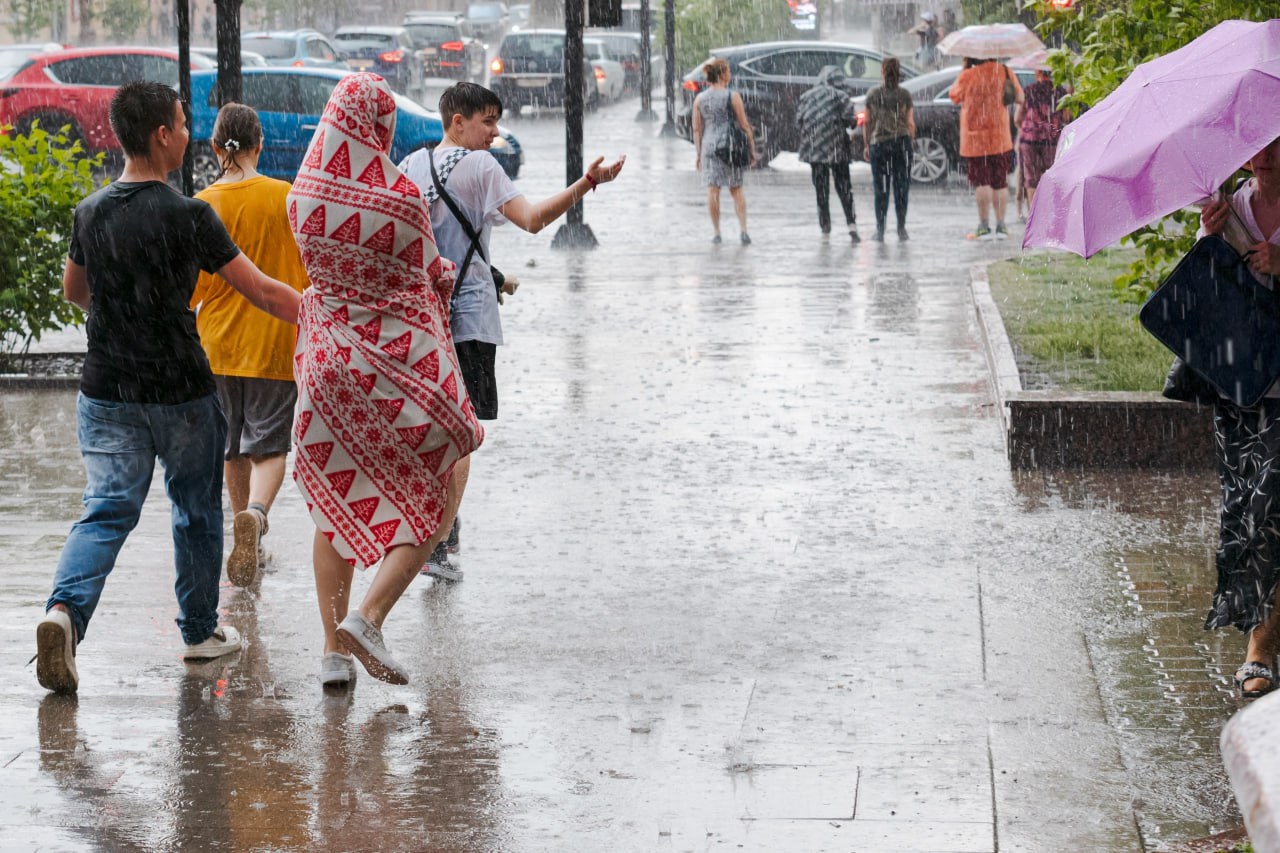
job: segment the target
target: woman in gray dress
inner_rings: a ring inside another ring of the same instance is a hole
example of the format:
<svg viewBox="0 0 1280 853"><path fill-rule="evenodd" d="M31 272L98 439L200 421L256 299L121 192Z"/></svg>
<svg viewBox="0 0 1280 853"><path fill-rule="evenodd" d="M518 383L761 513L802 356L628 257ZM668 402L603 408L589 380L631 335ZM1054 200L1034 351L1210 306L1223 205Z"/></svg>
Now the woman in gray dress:
<svg viewBox="0 0 1280 853"><path fill-rule="evenodd" d="M745 245L751 242L747 229L747 213L746 200L742 188L742 168L725 163L715 155L716 143L729 121L736 121L746 134L750 149L750 165L754 166L757 161L753 132L746 116L742 98L738 93L728 91L730 72L726 61L717 57L707 62L704 68L709 87L698 94L693 104L692 119L693 140L697 154L697 167L708 190L707 204L714 230L713 243L720 243L720 188L728 186L740 227L740 241Z"/></svg>

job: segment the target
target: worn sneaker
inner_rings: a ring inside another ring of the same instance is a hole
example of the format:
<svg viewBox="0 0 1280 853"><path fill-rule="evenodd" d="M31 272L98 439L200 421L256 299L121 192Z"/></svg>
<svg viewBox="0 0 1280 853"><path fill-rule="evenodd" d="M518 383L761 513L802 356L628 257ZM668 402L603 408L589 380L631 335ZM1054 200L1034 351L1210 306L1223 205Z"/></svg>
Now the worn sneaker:
<svg viewBox="0 0 1280 853"><path fill-rule="evenodd" d="M848 230L852 243L856 244L862 242L855 225L850 225Z"/></svg>
<svg viewBox="0 0 1280 853"><path fill-rule="evenodd" d="M456 516L449 534L445 542L449 554L457 554L460 550L460 518Z"/></svg>
<svg viewBox="0 0 1280 853"><path fill-rule="evenodd" d="M242 648L242 642L237 630L230 626L221 626L201 643L184 645L181 654L182 660L207 660L216 658L236 652Z"/></svg>
<svg viewBox="0 0 1280 853"><path fill-rule="evenodd" d="M877 228L873 234L872 239L877 242L884 242L885 236L885 232L883 228Z"/></svg>
<svg viewBox="0 0 1280 853"><path fill-rule="evenodd" d="M456 582L463 579L463 571L453 564L448 557L447 540L437 545L426 563L420 571L420 574L450 582Z"/></svg>
<svg viewBox="0 0 1280 853"><path fill-rule="evenodd" d="M248 587L256 579L262 555L261 538L267 528L267 520L265 515L254 507L235 514L233 523L234 539L233 549L227 560L227 575L232 584L241 587Z"/></svg>
<svg viewBox="0 0 1280 853"><path fill-rule="evenodd" d="M1009 236L1006 227L1003 222L996 224L994 239L1001 240L1007 240Z"/></svg>
<svg viewBox="0 0 1280 853"><path fill-rule="evenodd" d="M69 693L78 689L78 674L75 663L76 638L74 626L68 613L55 607L49 610L37 625L37 645L36 670L38 682L48 690L60 693Z"/></svg>
<svg viewBox="0 0 1280 853"><path fill-rule="evenodd" d="M392 684L403 685L409 682L408 672L392 657L387 649L380 630L371 623L357 611L352 611L340 624L337 629L337 637L347 651L356 657L373 677Z"/></svg>
<svg viewBox="0 0 1280 853"><path fill-rule="evenodd" d="M984 223L979 225L975 231L965 236L970 240L992 240L992 233L990 227Z"/></svg>
<svg viewBox="0 0 1280 853"><path fill-rule="evenodd" d="M353 683L356 678L356 671L355 662L352 656L335 652L323 655L319 677L321 684L326 687L333 686L345 686Z"/></svg>
<svg viewBox="0 0 1280 853"><path fill-rule="evenodd" d="M748 245L753 242L746 231L740 233L740 240L743 245Z"/></svg>
<svg viewBox="0 0 1280 853"><path fill-rule="evenodd" d="M897 237L900 242L904 242L909 240L909 236L907 230L903 227L899 227L897 230Z"/></svg>

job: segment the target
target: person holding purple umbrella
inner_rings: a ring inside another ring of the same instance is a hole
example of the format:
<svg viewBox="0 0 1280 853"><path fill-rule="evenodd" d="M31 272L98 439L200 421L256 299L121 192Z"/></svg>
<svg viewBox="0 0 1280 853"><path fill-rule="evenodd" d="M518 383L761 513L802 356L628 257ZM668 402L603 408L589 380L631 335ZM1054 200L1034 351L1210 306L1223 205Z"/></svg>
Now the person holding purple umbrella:
<svg viewBox="0 0 1280 853"><path fill-rule="evenodd" d="M1278 687L1276 658L1280 651L1280 613L1275 606L1276 587L1280 579L1280 505L1271 498L1280 488L1280 382L1253 407L1242 407L1222 396L1215 402L1213 418L1222 501L1219 544L1216 552L1217 586L1205 625L1207 630L1233 625L1249 634L1245 661L1234 677L1244 698L1258 697ZM1214 200L1205 205L1201 213L1201 234L1220 235L1240 251L1256 279L1272 289L1280 272L1280 137L1258 152L1247 164L1254 176L1241 184L1229 200Z"/></svg>

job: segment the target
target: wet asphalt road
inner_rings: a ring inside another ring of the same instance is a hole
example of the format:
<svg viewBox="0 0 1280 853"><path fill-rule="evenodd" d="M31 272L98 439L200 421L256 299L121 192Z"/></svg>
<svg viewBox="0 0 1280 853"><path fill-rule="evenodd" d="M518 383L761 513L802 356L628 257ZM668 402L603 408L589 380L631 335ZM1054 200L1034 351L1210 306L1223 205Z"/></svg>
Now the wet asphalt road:
<svg viewBox="0 0 1280 853"><path fill-rule="evenodd" d="M909 243L858 244L818 235L807 171L788 156L748 180L752 246L740 247L726 197L725 245L714 248L688 142L655 138L631 99L588 118L586 154L629 155L621 178L589 197L585 217L602 244L594 253L551 250L551 235L498 230L494 261L525 284L502 310L509 344L498 352L502 413L476 457L463 514L463 583L447 588L418 580L385 624L390 648L414 670L412 684L397 689L362 676L351 693L323 693L315 680L322 642L309 569L310 520L290 483L272 512L271 567L251 590L223 587L222 607L249 642L243 654L196 667L178 660L166 502L158 480L79 653L79 698L45 696L27 662L61 542L78 513L83 478L74 442L74 393L0 391L0 646L9 679L0 701L0 848L7 850L392 850L1135 851L1232 827L1239 822L1217 758L1216 732L1235 706L1224 685L1242 645L1235 636L1197 631L1211 586L1206 558L1213 531L1214 485L1205 476L1010 474L967 288L969 266L1015 253L1017 243L966 243L973 207L963 185L913 191ZM520 185L535 200L564 185L562 124L549 116L509 121L528 153ZM854 186L864 238L872 215L869 174L857 166Z"/></svg>

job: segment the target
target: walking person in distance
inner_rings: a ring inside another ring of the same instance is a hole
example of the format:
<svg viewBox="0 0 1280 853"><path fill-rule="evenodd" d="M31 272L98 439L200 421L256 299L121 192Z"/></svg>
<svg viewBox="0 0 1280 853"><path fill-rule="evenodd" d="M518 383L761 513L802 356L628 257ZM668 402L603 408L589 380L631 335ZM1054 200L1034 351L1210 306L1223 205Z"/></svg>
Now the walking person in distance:
<svg viewBox="0 0 1280 853"><path fill-rule="evenodd" d="M865 155L871 166L876 224L875 241L884 241L889 200L892 191L896 219L898 240L903 241L909 239L905 224L907 214L915 131L912 95L900 86L901 70L899 59L887 58L882 65L882 86L872 89L866 97L864 135Z"/></svg>
<svg viewBox="0 0 1280 853"><path fill-rule="evenodd" d="M729 90L730 74L728 62L715 57L703 66L709 86L696 96L692 111L692 131L697 160L696 166L707 189L707 204L714 231L713 243L720 244L720 196L722 187L728 187L740 228L740 241L744 246L751 243L747 228L747 204L743 189L743 168L720 161L715 152L717 143L727 125L734 121L747 136L750 153L749 167L757 163L757 155L753 132L747 119L741 95Z"/></svg>
<svg viewBox="0 0 1280 853"><path fill-rule="evenodd" d="M831 232L829 188L833 182L844 213L848 232L853 243L859 242L850 174L850 147L849 130L854 119L852 100L843 86L845 76L838 67L831 65L823 68L815 85L800 96L797 108L797 119L801 139L799 159L810 165L812 182L815 190L820 230L825 236Z"/></svg>

